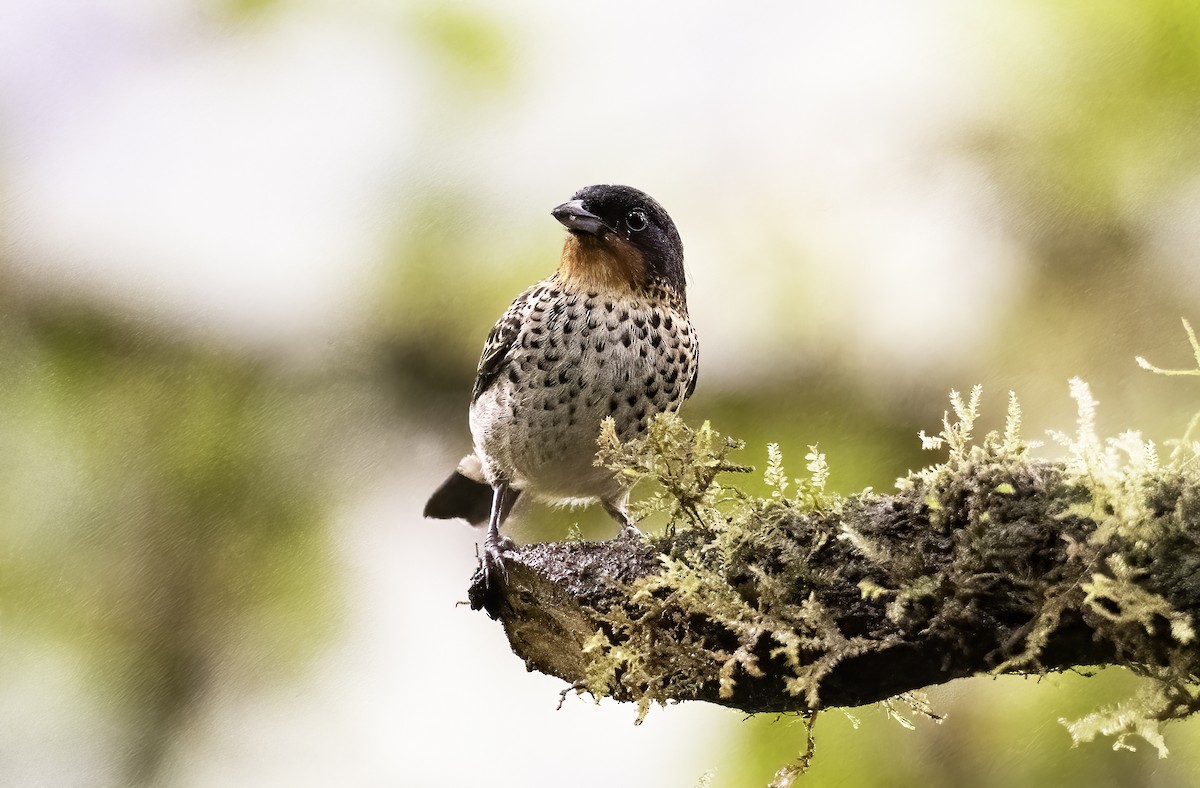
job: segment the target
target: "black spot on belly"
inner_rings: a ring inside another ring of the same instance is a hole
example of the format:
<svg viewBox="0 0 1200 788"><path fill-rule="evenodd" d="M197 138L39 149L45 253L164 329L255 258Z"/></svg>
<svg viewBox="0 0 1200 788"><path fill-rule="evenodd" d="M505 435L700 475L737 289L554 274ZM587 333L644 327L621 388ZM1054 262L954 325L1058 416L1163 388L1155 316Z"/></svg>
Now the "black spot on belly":
<svg viewBox="0 0 1200 788"><path fill-rule="evenodd" d="M608 409L610 414L615 414L619 408L619 404L616 399L610 399L608 403Z"/></svg>
<svg viewBox="0 0 1200 788"><path fill-rule="evenodd" d="M626 401L630 407L635 407L639 399L638 393L632 393L626 397Z"/></svg>
<svg viewBox="0 0 1200 788"><path fill-rule="evenodd" d="M622 334L620 341L623 346L627 348L631 346L632 342L632 336L630 331L627 327Z"/></svg>

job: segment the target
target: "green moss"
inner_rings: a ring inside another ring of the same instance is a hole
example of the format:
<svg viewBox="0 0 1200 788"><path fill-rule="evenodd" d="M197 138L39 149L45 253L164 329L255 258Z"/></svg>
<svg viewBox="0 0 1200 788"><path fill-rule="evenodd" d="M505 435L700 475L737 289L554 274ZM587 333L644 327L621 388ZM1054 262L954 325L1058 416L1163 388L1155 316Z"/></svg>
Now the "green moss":
<svg viewBox="0 0 1200 788"><path fill-rule="evenodd" d="M977 385L966 399L954 391L939 436L920 435L926 449L948 451L945 460L898 480L896 496L863 493L846 499L824 491L829 468L814 445L806 456L808 476L789 478L779 446L769 445L764 478L770 497L753 497L719 479L722 473L753 470L729 458L741 445L705 425L694 431L673 414L656 418L643 439L622 445L609 424L601 434L599 461L633 481L649 480L655 489L634 509L638 517L665 516L665 533L653 539L662 568L629 585L627 602L597 614L602 626L586 647L592 659L585 684L592 693L637 701L640 720L652 704L702 695L701 689L716 677L719 699L733 698L742 682L780 674L784 691L810 712L823 707L822 683L840 663L899 644L902 633L919 632L963 653L983 647L960 627L970 620L1001 639L987 657L996 672L1043 673L1045 657L1068 624L1092 635L1099 660L1123 665L1145 677L1145 689L1131 701L1066 724L1076 742L1110 734L1122 748L1137 734L1165 754L1160 725L1200 711L1193 611L1200 602L1195 580L1200 573L1200 447L1185 436L1165 463L1154 445L1132 431L1103 442L1095 432L1096 403L1086 384L1076 378L1069 387L1078 408L1076 431L1050 436L1067 451L1059 463L1035 459L1021 433L1021 408L1011 391L1004 430L974 438L983 393ZM977 620L997 613L979 600L1006 599L1005 620ZM889 713L900 700L884 701Z"/></svg>

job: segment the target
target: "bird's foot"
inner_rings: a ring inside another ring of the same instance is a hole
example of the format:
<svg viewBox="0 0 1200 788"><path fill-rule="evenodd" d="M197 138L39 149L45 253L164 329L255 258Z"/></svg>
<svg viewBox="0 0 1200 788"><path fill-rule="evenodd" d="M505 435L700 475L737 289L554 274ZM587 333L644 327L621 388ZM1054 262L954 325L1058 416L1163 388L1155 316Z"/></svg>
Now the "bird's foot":
<svg viewBox="0 0 1200 788"><path fill-rule="evenodd" d="M494 542L485 542L482 566L485 585L490 588L495 587L497 591L502 591L508 580L508 575L504 557L504 553L516 546L511 540L503 538Z"/></svg>
<svg viewBox="0 0 1200 788"><path fill-rule="evenodd" d="M630 518L623 503L602 500L603 509L617 522L620 529L617 538L624 540L641 540L643 535Z"/></svg>
<svg viewBox="0 0 1200 788"><path fill-rule="evenodd" d="M498 619L505 596L508 580L508 573L504 556L505 552L515 549L516 545L511 539L502 536L496 540L486 540L483 545L483 552L479 566L473 578L469 592L470 607L474 610L484 609L492 619Z"/></svg>
<svg viewBox="0 0 1200 788"><path fill-rule="evenodd" d="M645 536L633 523L627 520L621 527L617 538L623 540L632 540L639 541Z"/></svg>

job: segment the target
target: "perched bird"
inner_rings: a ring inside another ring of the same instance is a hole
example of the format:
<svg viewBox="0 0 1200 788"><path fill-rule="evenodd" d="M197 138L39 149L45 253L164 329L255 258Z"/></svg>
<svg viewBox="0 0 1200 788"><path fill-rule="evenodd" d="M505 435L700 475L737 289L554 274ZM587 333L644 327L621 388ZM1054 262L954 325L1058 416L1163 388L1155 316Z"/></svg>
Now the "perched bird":
<svg viewBox="0 0 1200 788"><path fill-rule="evenodd" d="M655 413L676 410L696 387L699 346L687 313L682 240L671 218L653 198L630 186L595 185L584 188L550 213L568 229L557 271L521 293L490 331L480 359L470 407L470 427L475 448L430 498L423 514L435 518L461 517L476 525L488 520L484 573L503 573L502 550L507 543L499 530L522 491L552 503L599 502L629 536L638 533L626 514L629 486L607 469L594 465L602 420L611 416L621 441L638 436Z"/></svg>

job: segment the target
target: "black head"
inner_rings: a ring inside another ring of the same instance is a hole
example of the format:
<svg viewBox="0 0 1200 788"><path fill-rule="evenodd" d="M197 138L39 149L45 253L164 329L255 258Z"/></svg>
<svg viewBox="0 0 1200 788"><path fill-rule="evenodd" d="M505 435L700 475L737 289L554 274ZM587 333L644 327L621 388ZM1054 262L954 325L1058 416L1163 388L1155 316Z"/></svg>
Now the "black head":
<svg viewBox="0 0 1200 788"><path fill-rule="evenodd" d="M685 291L684 260L682 242L674 223L664 208L647 194L631 187L620 185L592 185L579 190L570 200L551 212L572 234L593 236L603 240L616 240L626 242L640 252L646 263L646 273L650 281L661 280L669 284L682 299Z"/></svg>

